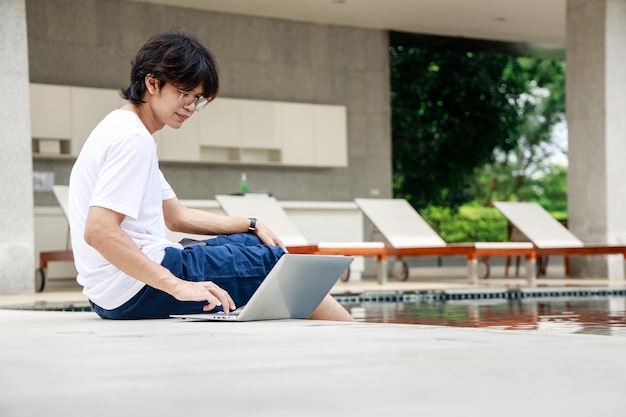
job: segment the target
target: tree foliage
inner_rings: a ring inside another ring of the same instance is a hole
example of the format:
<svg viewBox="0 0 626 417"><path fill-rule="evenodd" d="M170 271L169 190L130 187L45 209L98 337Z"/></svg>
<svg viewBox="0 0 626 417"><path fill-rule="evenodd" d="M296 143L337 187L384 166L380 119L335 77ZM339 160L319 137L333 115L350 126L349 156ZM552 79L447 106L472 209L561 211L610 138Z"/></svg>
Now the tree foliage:
<svg viewBox="0 0 626 417"><path fill-rule="evenodd" d="M484 201L491 201L490 187L510 185L509 178L523 183L529 175L528 166L534 166L546 155L539 152L549 140L552 126L563 118L564 94L564 63L528 58L396 47L391 49L392 131L393 145L394 195L407 199L415 208L437 205L453 207L475 199L479 193L477 177L492 175L483 193ZM542 98L540 92L547 90L556 92ZM494 172L478 170L485 165Z"/></svg>
<svg viewBox="0 0 626 417"><path fill-rule="evenodd" d="M530 88L528 93L522 96L518 106L523 115L522 123L520 127L520 135L515 146L507 150L496 147L491 163L480 168L476 175L478 180L472 192L477 200L487 206L498 200L543 201L544 208L549 202L560 210L566 209L560 207L565 205L566 168L557 166L552 158L556 152L565 153L552 139L554 127L565 119L565 65L563 61L536 60L525 58L518 58L522 71L517 75L521 78L525 78ZM559 177L563 179L559 183L563 188L556 192L546 188L555 186L554 180ZM561 198L562 200L548 201L545 196L550 194L554 198Z"/></svg>
<svg viewBox="0 0 626 417"><path fill-rule="evenodd" d="M506 78L510 58L477 54L415 49L391 48L392 129L394 177L394 192L397 196L405 198L415 207L424 207L430 204L449 206L456 206L470 199L468 192L468 183L475 168L490 160L494 147L509 150L515 146L518 133L516 129L520 122L520 114L514 104L525 91L525 85L514 77Z"/></svg>

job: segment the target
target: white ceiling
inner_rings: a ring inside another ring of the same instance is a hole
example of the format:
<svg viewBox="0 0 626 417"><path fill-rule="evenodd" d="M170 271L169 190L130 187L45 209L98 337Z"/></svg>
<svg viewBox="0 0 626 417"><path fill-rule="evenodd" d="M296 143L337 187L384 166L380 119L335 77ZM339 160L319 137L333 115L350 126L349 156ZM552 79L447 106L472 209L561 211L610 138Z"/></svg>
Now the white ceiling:
<svg viewBox="0 0 626 417"><path fill-rule="evenodd" d="M566 0L131 0L189 8L318 23L398 31L403 32L506 41L561 47L565 45L565 14Z"/></svg>

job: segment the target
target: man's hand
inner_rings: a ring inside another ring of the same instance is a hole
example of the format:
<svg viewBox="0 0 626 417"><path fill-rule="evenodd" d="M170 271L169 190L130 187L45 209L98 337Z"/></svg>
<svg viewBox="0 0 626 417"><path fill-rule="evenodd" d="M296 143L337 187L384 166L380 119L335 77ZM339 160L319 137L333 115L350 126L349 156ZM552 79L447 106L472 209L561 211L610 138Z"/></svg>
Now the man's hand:
<svg viewBox="0 0 626 417"><path fill-rule="evenodd" d="M261 221L257 220L255 229L255 233L258 238L265 244L272 246L280 246L283 250L287 251L285 246L281 240L263 223Z"/></svg>
<svg viewBox="0 0 626 417"><path fill-rule="evenodd" d="M227 292L212 282L191 282L178 279L180 281L172 291L172 295L179 301L194 301L198 302L207 301L209 304L203 307L203 311L209 311L213 309L217 306L221 306L224 312L227 313L236 309L235 303Z"/></svg>

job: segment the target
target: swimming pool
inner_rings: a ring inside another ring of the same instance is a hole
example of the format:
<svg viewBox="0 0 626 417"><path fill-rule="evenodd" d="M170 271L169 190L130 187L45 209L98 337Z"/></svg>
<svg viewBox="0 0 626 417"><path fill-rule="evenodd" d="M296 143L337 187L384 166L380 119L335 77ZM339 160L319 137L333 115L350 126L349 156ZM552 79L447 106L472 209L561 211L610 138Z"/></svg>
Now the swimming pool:
<svg viewBox="0 0 626 417"><path fill-rule="evenodd" d="M504 330L605 335L626 337L626 288L568 288L558 289L536 288L518 289L469 289L453 291L386 292L378 291L359 294L334 294L335 298L360 322L409 324L500 329ZM86 302L50 302L41 301L20 305L0 306L7 309L62 311L91 311L91 306Z"/></svg>
<svg viewBox="0 0 626 417"><path fill-rule="evenodd" d="M550 291L507 297L496 297L486 293L446 295L428 294L376 294L337 297L341 304L349 310L359 322L394 323L501 329L506 330L605 335L626 337L626 295L621 291L584 291L575 296L570 290L563 294Z"/></svg>

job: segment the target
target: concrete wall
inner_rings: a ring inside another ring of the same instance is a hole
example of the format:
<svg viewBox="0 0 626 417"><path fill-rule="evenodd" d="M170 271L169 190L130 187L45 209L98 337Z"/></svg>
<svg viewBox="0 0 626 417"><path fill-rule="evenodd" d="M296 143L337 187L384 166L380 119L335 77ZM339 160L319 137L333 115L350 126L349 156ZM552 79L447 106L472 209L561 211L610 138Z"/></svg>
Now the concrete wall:
<svg viewBox="0 0 626 417"><path fill-rule="evenodd" d="M152 33L182 26L194 35L214 53L221 69L221 95L227 97L345 105L347 109L349 167L335 169L289 168L162 163L162 170L181 198L206 199L218 194L237 191L241 172L247 172L250 190L269 190L280 200L326 200L349 201L358 196L370 196L378 191L382 197L391 196L391 157L388 54L387 32L244 16L117 0L26 0L30 64L30 82L106 88L118 88L127 85L131 61L138 49ZM53 171L58 184L66 184L73 160L34 160L34 170ZM35 205L56 205L52 193L35 193Z"/></svg>
<svg viewBox="0 0 626 417"><path fill-rule="evenodd" d="M626 68L626 4L625 0L568 0L567 5L567 111L569 138L568 204L569 226L573 233L587 243L616 244L626 245L626 195L624 191L624 179L626 151L624 110L626 106L626 83L623 78ZM624 262L620 255L608 257L593 256L586 259L576 257L571 260L572 274L576 276L595 276L624 279Z"/></svg>
<svg viewBox="0 0 626 417"><path fill-rule="evenodd" d="M28 62L25 11L24 0L2 0L0 4L0 89L1 93L0 108L0 117L2 121L0 132L0 139L3 149L0 154L0 294L23 293L34 292L34 257L32 171L28 85Z"/></svg>

